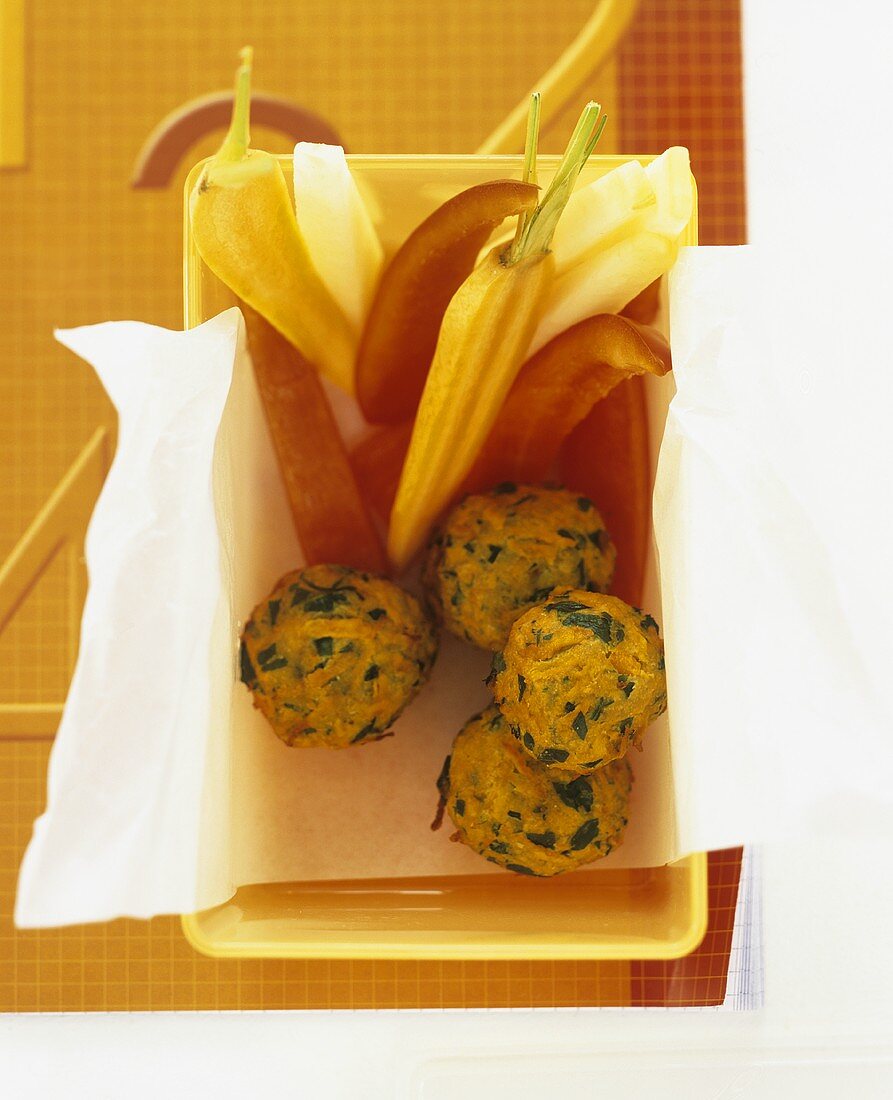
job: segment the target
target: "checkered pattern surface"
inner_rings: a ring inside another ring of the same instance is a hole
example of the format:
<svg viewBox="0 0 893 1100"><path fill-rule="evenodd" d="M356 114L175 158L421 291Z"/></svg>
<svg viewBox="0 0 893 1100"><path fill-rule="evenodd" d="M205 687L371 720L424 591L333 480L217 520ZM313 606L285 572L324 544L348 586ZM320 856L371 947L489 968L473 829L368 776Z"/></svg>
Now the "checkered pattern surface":
<svg viewBox="0 0 893 1100"><path fill-rule="evenodd" d="M743 156L743 118L740 13L738 0L642 0L638 15L620 51L618 100L621 106L620 128L623 148L652 151L676 144L688 146L699 189L699 239L701 244L740 244L746 240L745 183Z"/></svg>
<svg viewBox="0 0 893 1100"><path fill-rule="evenodd" d="M710 918L708 930L700 947L682 960L633 962L630 968L630 1004L640 1007L687 1007L716 1005L722 1003L725 993L741 867L741 849L731 849L708 853L708 887Z"/></svg>
<svg viewBox="0 0 893 1100"><path fill-rule="evenodd" d="M114 424L111 409L88 369L52 342L51 328L131 316L171 326L180 325L180 191L185 163L168 191L133 191L127 186L133 161L146 135L165 113L193 96L227 85L237 47L250 40L256 48L258 86L291 97L331 120L354 151L462 152L472 150L568 43L591 10L591 0L569 0L535 12L527 0L439 0L436 19L427 18L415 0L306 0L300 7L276 1L250 8L239 0L216 0L211 20L205 4L144 0L139 4L34 0L27 6L28 167L0 172L0 203L4 222L0 283L7 308L0 331L0 557L5 555L97 426ZM5 742L0 728L0 1011L152 1009L528 1006L716 1003L723 995L739 862L736 852L711 855L711 931L695 956L673 964L584 963L218 962L196 956L172 919L125 921L58 931L16 933L12 919L16 873L34 819L43 807L48 744ZM702 242L737 243L744 235L738 0L643 0L636 22L614 62L578 98L599 97L615 120L604 150L656 151L675 141L689 145L700 188ZM52 702L62 697L69 672L65 636L65 594L62 567L52 565L0 641L0 702ZM542 141L546 152L560 147L578 103L572 103ZM288 147L282 136L258 130L254 142L277 151ZM193 151L190 161L214 147L211 138Z"/></svg>

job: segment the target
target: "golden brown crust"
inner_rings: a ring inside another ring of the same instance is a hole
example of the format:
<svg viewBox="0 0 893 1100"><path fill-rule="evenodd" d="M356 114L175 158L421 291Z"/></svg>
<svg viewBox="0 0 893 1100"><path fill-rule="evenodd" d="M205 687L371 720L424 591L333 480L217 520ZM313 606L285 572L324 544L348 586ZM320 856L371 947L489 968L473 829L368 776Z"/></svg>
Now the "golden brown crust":
<svg viewBox="0 0 893 1100"><path fill-rule="evenodd" d="M381 738L425 682L436 657L437 641L434 629L414 597L384 578L339 566L317 565L286 574L250 617L242 634L241 677L252 692L255 706L262 711L279 737L291 746L340 748Z"/></svg>
<svg viewBox="0 0 893 1100"><path fill-rule="evenodd" d="M492 681L495 700L522 748L540 763L589 774L627 753L638 742L649 723L666 709L666 685L662 642L655 619L615 597L574 589L553 592L547 601L516 620L504 650L495 655Z"/></svg>
<svg viewBox="0 0 893 1100"><path fill-rule="evenodd" d="M424 569L424 580L430 600L447 630L481 648L495 650L505 645L512 623L526 610L545 599L554 588L572 585L602 591L609 587L617 555L599 512L588 498L562 490L506 483L489 493L469 496L455 509L432 541Z"/></svg>
<svg viewBox="0 0 893 1100"><path fill-rule="evenodd" d="M492 862L522 875L553 876L605 857L621 843L626 825L632 774L627 760L616 761L592 776L578 776L542 766L518 749L499 710L493 705L469 721L455 739L449 763L447 809L461 841Z"/></svg>

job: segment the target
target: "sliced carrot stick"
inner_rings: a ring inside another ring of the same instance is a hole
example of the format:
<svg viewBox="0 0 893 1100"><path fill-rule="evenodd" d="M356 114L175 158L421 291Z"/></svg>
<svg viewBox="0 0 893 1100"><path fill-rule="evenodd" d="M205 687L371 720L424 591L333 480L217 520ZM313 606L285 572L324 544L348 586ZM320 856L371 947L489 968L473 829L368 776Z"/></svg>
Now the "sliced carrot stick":
<svg viewBox="0 0 893 1100"><path fill-rule="evenodd" d="M597 403L604 399L614 387L632 374L664 375L670 368L669 350L661 334L613 314L603 314L582 321L554 338L524 364L477 460L469 482L475 489L489 487L505 476L507 458L511 465L513 480L527 483L540 481L548 476L563 441Z"/></svg>
<svg viewBox="0 0 893 1100"><path fill-rule="evenodd" d="M350 459L356 481L366 503L383 523L387 523L396 494L400 476L412 433L412 421L407 421L401 424L380 426L375 428L355 446L350 455Z"/></svg>
<svg viewBox="0 0 893 1100"><path fill-rule="evenodd" d="M558 336L524 364L472 469L457 494L486 490L503 481L538 482L550 477L561 445L579 422L622 381L636 374L664 375L670 367L669 350L661 334L615 315L600 315L582 322ZM362 492L378 516L388 519L412 432L411 422L378 428L355 449L351 458Z"/></svg>
<svg viewBox="0 0 893 1100"><path fill-rule="evenodd" d="M297 533L307 564L329 563L382 573L388 566L381 541L354 478L347 453L316 369L275 329L255 311L243 304L250 353Z"/></svg>
<svg viewBox="0 0 893 1100"><path fill-rule="evenodd" d="M591 498L601 513L617 549L617 562L611 591L633 605L641 605L645 566L650 543L651 515L651 487L647 416L643 377L634 377L625 382L594 406L564 444L559 461L560 477L566 486Z"/></svg>
<svg viewBox="0 0 893 1100"><path fill-rule="evenodd" d="M357 395L366 418L373 423L399 423L415 414L433 356L442 319L450 300L472 271L480 252L492 233L505 219L536 207L538 190L533 184L510 180L494 180L469 188L444 203L411 233L385 269L378 286L361 339L356 368Z"/></svg>

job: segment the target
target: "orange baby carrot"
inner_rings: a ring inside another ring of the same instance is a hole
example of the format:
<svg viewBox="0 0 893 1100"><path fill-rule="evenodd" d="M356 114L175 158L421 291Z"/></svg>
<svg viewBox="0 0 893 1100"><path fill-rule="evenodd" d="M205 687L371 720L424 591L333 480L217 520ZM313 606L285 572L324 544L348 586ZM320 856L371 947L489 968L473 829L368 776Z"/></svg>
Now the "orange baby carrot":
<svg viewBox="0 0 893 1100"><path fill-rule="evenodd" d="M383 522L387 523L396 494L397 487L412 433L412 421L406 421L401 424L378 426L357 444L351 452L350 459L356 481L365 502Z"/></svg>
<svg viewBox="0 0 893 1100"><path fill-rule="evenodd" d="M540 482L553 474L554 462L565 439L618 384L636 374L664 375L670 368L669 348L660 333L615 315L600 315L577 324L554 339L524 364L472 469L459 493L488 490L501 481ZM388 518L412 431L411 422L377 428L355 450L350 458L364 495L379 516Z"/></svg>
<svg viewBox="0 0 893 1100"><path fill-rule="evenodd" d="M533 184L510 180L494 180L471 187L444 203L411 233L385 269L372 304L359 347L356 372L357 396L366 418L373 423L399 423L415 414L433 356L442 320L451 298L473 270L479 253L492 233L506 218L535 208L538 190Z"/></svg>
<svg viewBox="0 0 893 1100"><path fill-rule="evenodd" d="M617 562L611 591L627 602L637 606L641 604L645 567L650 541L651 515L651 486L647 415L643 378L635 377L628 380L595 405L566 441L559 459L559 474L565 485L596 502L617 549Z"/></svg>
<svg viewBox="0 0 893 1100"><path fill-rule="evenodd" d="M250 353L296 530L307 564L336 564L379 573L386 573L387 565L383 547L370 514L356 484L350 462L316 369L275 329L255 311L243 304Z"/></svg>
<svg viewBox="0 0 893 1100"><path fill-rule="evenodd" d="M539 482L548 476L559 450L566 437L611 390L630 375L643 374L664 375L670 368L669 348L660 334L614 314L603 314L587 319L558 335L523 365L471 473L470 484L475 489L484 489L505 478L508 462L511 468L511 479L524 483Z"/></svg>
<svg viewBox="0 0 893 1100"><path fill-rule="evenodd" d="M661 279L659 278L646 287L621 310L621 315L635 322L646 325L653 324L658 314L660 303L660 297Z"/></svg>

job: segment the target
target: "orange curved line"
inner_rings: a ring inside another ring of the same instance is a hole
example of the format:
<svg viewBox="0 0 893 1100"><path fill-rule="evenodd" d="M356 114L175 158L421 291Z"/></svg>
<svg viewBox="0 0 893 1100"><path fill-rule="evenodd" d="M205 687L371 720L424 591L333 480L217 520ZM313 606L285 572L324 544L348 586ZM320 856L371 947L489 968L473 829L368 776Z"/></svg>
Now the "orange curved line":
<svg viewBox="0 0 893 1100"><path fill-rule="evenodd" d="M232 110L233 92L219 92L193 99L167 115L150 134L140 151L135 164L131 182L132 188L163 188L169 184L177 167L190 147L211 131L228 125ZM252 97L252 121L280 131L297 141L306 141L343 145L338 133L326 120L291 100L263 93L255 93Z"/></svg>

